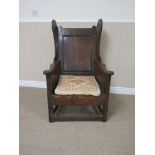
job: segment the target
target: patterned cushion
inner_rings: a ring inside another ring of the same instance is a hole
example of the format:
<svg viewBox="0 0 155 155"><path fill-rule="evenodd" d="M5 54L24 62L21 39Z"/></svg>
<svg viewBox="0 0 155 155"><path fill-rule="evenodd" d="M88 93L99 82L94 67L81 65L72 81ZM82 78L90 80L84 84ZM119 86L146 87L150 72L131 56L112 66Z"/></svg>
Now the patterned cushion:
<svg viewBox="0 0 155 155"><path fill-rule="evenodd" d="M59 80L58 85L55 90L55 94L62 95L74 95L72 94L79 95L88 95L99 96L101 92L100 93L100 89L97 82L96 81L95 77L93 76L81 76L65 75L61 75Z"/></svg>

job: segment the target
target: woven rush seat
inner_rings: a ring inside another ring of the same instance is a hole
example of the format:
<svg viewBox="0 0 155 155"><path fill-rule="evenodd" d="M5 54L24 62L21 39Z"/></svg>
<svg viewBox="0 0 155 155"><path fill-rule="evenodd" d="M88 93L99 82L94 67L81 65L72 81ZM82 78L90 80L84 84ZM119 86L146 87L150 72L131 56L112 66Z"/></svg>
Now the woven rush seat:
<svg viewBox="0 0 155 155"><path fill-rule="evenodd" d="M95 78L95 76L81 76L65 75L60 75L59 81L57 86L55 90L55 94L60 95L88 95L99 96L101 93L99 86Z"/></svg>

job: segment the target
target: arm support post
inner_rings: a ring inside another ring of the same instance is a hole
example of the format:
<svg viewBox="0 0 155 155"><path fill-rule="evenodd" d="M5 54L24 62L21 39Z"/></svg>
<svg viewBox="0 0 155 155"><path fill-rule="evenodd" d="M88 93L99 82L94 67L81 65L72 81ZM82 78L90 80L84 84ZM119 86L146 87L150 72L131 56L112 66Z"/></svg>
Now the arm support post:
<svg viewBox="0 0 155 155"><path fill-rule="evenodd" d="M109 71L107 70L105 65L101 63L99 63L95 61L94 65L95 67L95 74L96 78L103 89L104 90L104 94L105 94L109 96L110 86L111 77L114 73L113 71Z"/></svg>
<svg viewBox="0 0 155 155"><path fill-rule="evenodd" d="M43 74L46 75L47 88L48 94L49 95L50 95L53 89L58 81L61 70L60 63L60 61L56 61L56 62L50 65L50 69L48 70L43 71Z"/></svg>

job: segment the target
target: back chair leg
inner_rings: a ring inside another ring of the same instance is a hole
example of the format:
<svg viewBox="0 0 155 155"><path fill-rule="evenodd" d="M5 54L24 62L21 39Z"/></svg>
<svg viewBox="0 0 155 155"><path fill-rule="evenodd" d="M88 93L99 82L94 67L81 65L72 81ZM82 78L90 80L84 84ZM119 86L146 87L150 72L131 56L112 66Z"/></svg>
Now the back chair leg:
<svg viewBox="0 0 155 155"><path fill-rule="evenodd" d="M51 101L50 100L49 98L48 100L48 108L49 118L49 122L54 122L54 118L53 117L54 113L54 109Z"/></svg>

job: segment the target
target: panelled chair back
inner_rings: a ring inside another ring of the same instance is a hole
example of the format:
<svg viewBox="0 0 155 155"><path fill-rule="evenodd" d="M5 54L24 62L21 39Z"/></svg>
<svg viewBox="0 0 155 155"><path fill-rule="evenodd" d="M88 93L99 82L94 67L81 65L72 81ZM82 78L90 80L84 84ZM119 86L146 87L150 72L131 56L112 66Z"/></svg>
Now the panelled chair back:
<svg viewBox="0 0 155 155"><path fill-rule="evenodd" d="M102 19L99 19L97 25L98 26L92 26L92 28L64 28L60 26L58 27L55 20L52 21L52 27L54 39L55 47L55 52L54 63L50 65L50 69L43 72L46 76L47 86L47 92L49 115L49 121L51 122L55 121L76 120L98 120L107 121L108 104L111 76L115 73L111 71L107 71L105 65L101 63L100 50L100 41L102 29L103 24ZM72 117L59 116L55 113L60 106L66 106L68 105L91 105L96 106L100 114L87 117L81 117L80 115Z"/></svg>

